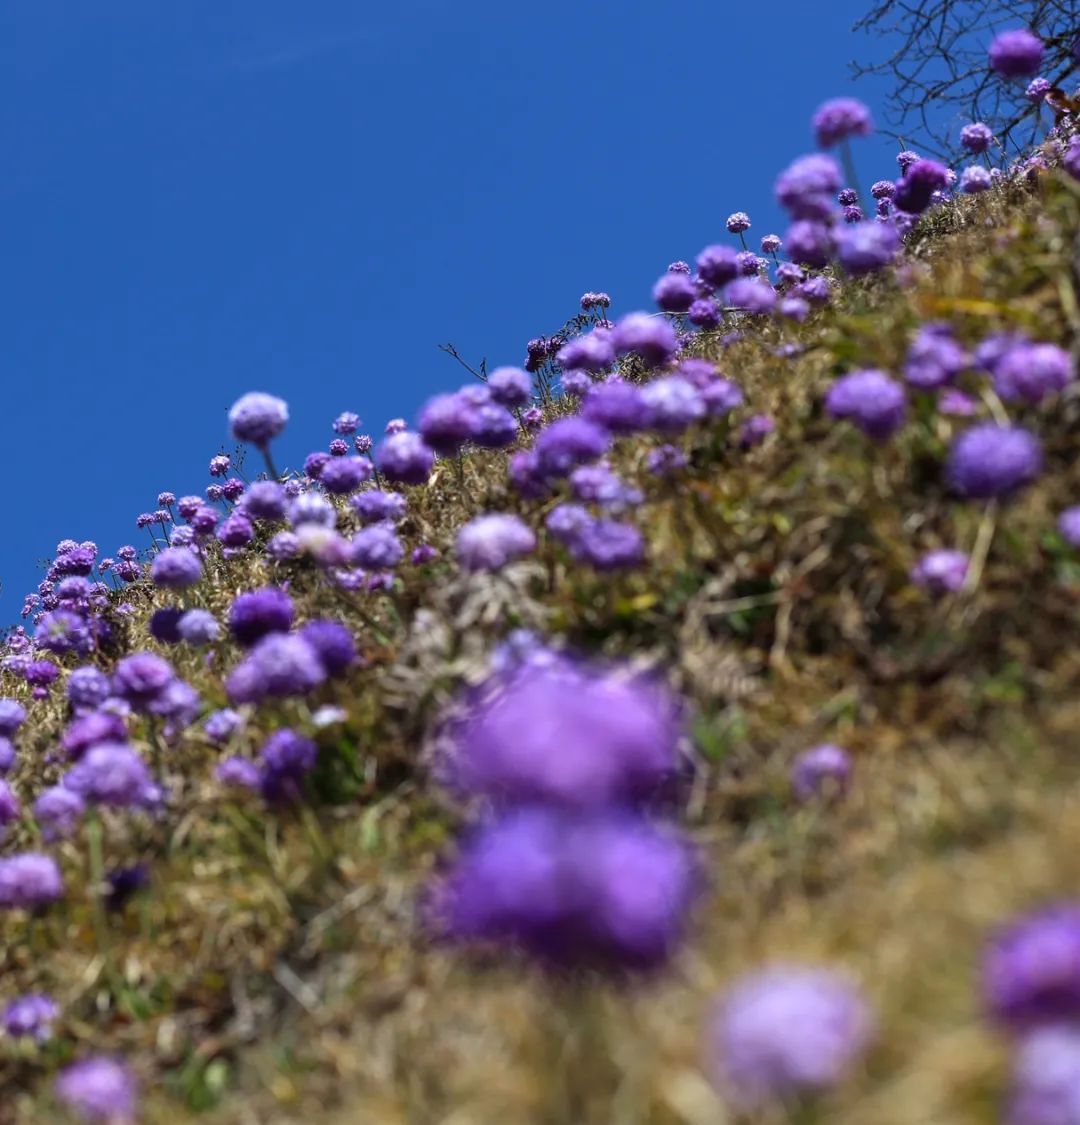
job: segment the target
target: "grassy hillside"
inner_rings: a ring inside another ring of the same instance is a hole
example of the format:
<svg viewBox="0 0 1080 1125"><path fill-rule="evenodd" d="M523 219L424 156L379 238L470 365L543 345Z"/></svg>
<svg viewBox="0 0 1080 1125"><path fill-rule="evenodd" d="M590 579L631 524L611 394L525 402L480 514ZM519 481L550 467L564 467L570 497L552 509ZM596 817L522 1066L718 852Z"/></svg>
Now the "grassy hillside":
<svg viewBox="0 0 1080 1125"><path fill-rule="evenodd" d="M48 908L0 913L4 1000L43 991L59 1005L51 1038L0 1038L1 1120L65 1120L53 1077L73 1060L106 1052L137 1075L145 1121L708 1123L739 1119L710 1081L702 1033L717 996L744 974L778 960L844 968L859 984L877 1028L867 1052L814 1106L758 1108L745 1120L889 1123L994 1121L1009 1092L1011 1041L985 1017L978 967L994 928L1037 905L1074 895L1080 873L1080 656L1072 638L1080 605L1080 559L1057 532L1057 517L1080 497L1080 407L1075 384L1035 405L999 401L989 377L968 363L955 384L970 393L975 419L942 412L935 394L910 390L905 425L876 443L822 406L838 375L869 367L900 375L919 327L945 321L969 355L989 334L1011 328L1075 352L1080 186L1056 166L1005 177L986 193L944 201L916 224L895 264L864 279L831 279L832 298L802 321L729 313L720 329L686 335L677 359L706 358L743 390L745 404L670 436L646 431L615 439L606 461L642 497L623 517L644 532L645 561L607 572L580 562L544 526L568 484L525 499L507 478L507 459L532 440L437 460L426 484L401 487L409 506L397 529L406 555L372 591L305 556L274 562L264 547L283 524L258 520L254 542L235 551L201 538L202 578L179 594L155 584L145 552L139 575L85 616L102 622L89 651L35 652L60 667L59 679L35 692L25 677L25 640L14 637L0 692L27 707L8 781L21 806L2 839L3 856L42 850L59 861L65 892ZM683 940L664 967L647 975L552 973L512 948L437 942L423 910L430 886L483 806L442 785L435 742L445 710L484 677L492 650L517 628L545 635L556 648L654 671L686 705L684 760L662 803L662 819L688 834L705 877ZM157 652L199 696L169 720L137 708L119 721L164 794L147 809L92 806L64 838L44 839L33 801L72 767L61 740L75 718L65 690L73 668L93 664L111 675L125 655ZM237 705L244 724L220 745L205 733L205 716L229 705L227 677L245 655L225 623L239 593L286 583L300 623L328 617L349 627L361 655L346 671L295 697ZM976 422L1006 413L1041 438L1045 463L1033 483L997 501L963 499L944 470L953 438ZM319 756L290 801L222 782L215 770L230 755L256 761L269 733L286 726L316 741ZM494 572L464 569L454 552L457 531L475 515L515 512L536 532L536 550ZM821 742L845 747L855 763L846 795L797 800L790 778L795 756ZM170 606L207 609L223 627L220 639L202 648L152 637L151 614ZM962 549L972 560L962 589L936 596L911 580L912 567L931 548ZM650 469L650 452L672 443L686 462L666 475ZM758 445L739 440L744 421L764 413L776 426ZM334 497L339 533L352 537L360 525L346 497ZM619 367L631 383L662 376L630 355ZM574 410L575 398L543 400L545 422ZM141 864L125 894L105 878ZM261 467L251 452L239 467L252 481ZM439 554L412 562L422 543Z"/></svg>

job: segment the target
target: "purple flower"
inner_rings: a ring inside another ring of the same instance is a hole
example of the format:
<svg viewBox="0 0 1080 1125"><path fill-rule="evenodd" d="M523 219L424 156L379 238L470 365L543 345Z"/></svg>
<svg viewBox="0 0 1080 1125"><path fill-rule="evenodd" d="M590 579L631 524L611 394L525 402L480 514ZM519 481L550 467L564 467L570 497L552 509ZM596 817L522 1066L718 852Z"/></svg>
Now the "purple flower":
<svg viewBox="0 0 1080 1125"><path fill-rule="evenodd" d="M713 245L705 248L698 256L696 260L699 276L710 286L719 288L738 277L738 255L734 249L725 245Z"/></svg>
<svg viewBox="0 0 1080 1125"><path fill-rule="evenodd" d="M763 253L774 255L780 250L783 244L781 239L778 235L770 234L762 237L760 245Z"/></svg>
<svg viewBox="0 0 1080 1125"><path fill-rule="evenodd" d="M74 719L61 737L61 743L68 756L73 760L78 760L89 748L100 743L122 741L128 736L123 718L119 715L108 711L96 711L85 714Z"/></svg>
<svg viewBox="0 0 1080 1125"><path fill-rule="evenodd" d="M1074 506L1063 511L1059 517L1057 524L1058 530L1062 537L1068 545L1075 548L1080 547L1080 506Z"/></svg>
<svg viewBox="0 0 1080 1125"><path fill-rule="evenodd" d="M838 379L829 390L825 402L826 409L833 417L849 420L873 440L882 441L892 436L904 423L906 415L906 399L903 387L881 370L868 369L851 373Z"/></svg>
<svg viewBox="0 0 1080 1125"><path fill-rule="evenodd" d="M610 510L615 510L634 506L643 500L642 493L630 486L612 470L606 461L592 465L581 466L572 473L570 479L571 491L578 500L589 503L594 503Z"/></svg>
<svg viewBox="0 0 1080 1125"><path fill-rule="evenodd" d="M987 499L1009 494L1035 478L1041 469L1043 458L1042 448L1037 438L1021 427L982 422L971 427L954 439L947 461L947 476L952 487L961 495L974 499Z"/></svg>
<svg viewBox="0 0 1080 1125"><path fill-rule="evenodd" d="M751 1109L773 1102L786 1102L797 1095L820 1092L840 1081L869 1043L873 1023L868 1008L853 984L844 975L825 969L779 966L753 974L738 982L719 1003L709 1029L709 1042L718 1086L740 1107Z"/></svg>
<svg viewBox="0 0 1080 1125"><path fill-rule="evenodd" d="M800 220L790 225L785 238L785 245L793 262L815 268L821 268L826 265L833 251L833 236L828 226L818 221Z"/></svg>
<svg viewBox="0 0 1080 1125"><path fill-rule="evenodd" d="M260 787L262 774L257 765L250 760L237 756L230 756L222 761L215 770L215 777L223 784L229 786L256 790Z"/></svg>
<svg viewBox="0 0 1080 1125"><path fill-rule="evenodd" d="M454 728L448 764L457 786L508 803L542 802L597 809L648 798L675 772L681 728L680 715L675 702L659 683L613 670L577 665L564 658L553 658L544 665L492 678L482 689L464 721Z"/></svg>
<svg viewBox="0 0 1080 1125"><path fill-rule="evenodd" d="M386 523L378 523L363 528L357 532L352 541L351 557L354 563L370 570L390 569L398 565L404 557L404 548L393 527Z"/></svg>
<svg viewBox="0 0 1080 1125"><path fill-rule="evenodd" d="M176 644L180 642L181 638L178 628L179 621L183 612L179 607L163 607L154 611L151 615L148 626L150 634L154 639L166 644Z"/></svg>
<svg viewBox="0 0 1080 1125"><path fill-rule="evenodd" d="M432 921L444 936L457 941L495 942L515 946L548 965L603 968L611 971L646 970L658 967L670 956L681 937L687 913L700 883L687 846L678 836L630 815L609 812L588 816L553 809L527 808L513 811L467 840L455 866L435 893Z"/></svg>
<svg viewBox="0 0 1080 1125"><path fill-rule="evenodd" d="M697 297L697 289L689 276L681 273L668 273L661 276L653 288L653 299L661 310L672 313L686 313Z"/></svg>
<svg viewBox="0 0 1080 1125"><path fill-rule="evenodd" d="M79 794L63 785L58 785L44 789L33 805L34 816L42 830L43 838L48 842L69 837L74 833L85 811L85 802Z"/></svg>
<svg viewBox="0 0 1080 1125"><path fill-rule="evenodd" d="M778 202L796 219L822 220L829 216L833 209L833 198L840 188L842 181L839 167L832 158L823 154L812 154L797 159L782 172L775 182L775 194Z"/></svg>
<svg viewBox="0 0 1080 1125"><path fill-rule="evenodd" d="M38 993L20 996L8 1004L3 1011L2 1021L5 1032L13 1038L32 1038L41 1044L52 1036L52 1024L58 1018L59 1010L55 1002L46 994Z"/></svg>
<svg viewBox="0 0 1080 1125"><path fill-rule="evenodd" d="M1016 29L1003 32L996 36L989 48L989 61L991 69L1000 76L1005 78L1026 77L1037 74L1041 66L1044 52L1044 45L1038 37L1026 29Z"/></svg>
<svg viewBox="0 0 1080 1125"><path fill-rule="evenodd" d="M518 436L518 424L508 409L492 401L477 408L474 431L472 437L473 443L481 448L492 449L504 448L514 443Z"/></svg>
<svg viewBox="0 0 1080 1125"><path fill-rule="evenodd" d="M705 404L699 391L690 381L676 374L650 382L641 390L641 401L644 407L646 422L649 428L662 433L678 433L705 416Z"/></svg>
<svg viewBox="0 0 1080 1125"><path fill-rule="evenodd" d="M134 749L123 743L102 743L90 748L68 772L63 779L63 785L88 802L118 808L151 808L160 801L160 793L145 763Z"/></svg>
<svg viewBox="0 0 1080 1125"><path fill-rule="evenodd" d="M939 413L952 416L969 417L975 414L977 409L977 403L968 395L952 387L946 387L939 395L937 405Z"/></svg>
<svg viewBox="0 0 1080 1125"><path fill-rule="evenodd" d="M774 309L777 299L776 292L768 282L759 279L741 278L729 283L724 294L729 305L754 315L761 315L769 313Z"/></svg>
<svg viewBox="0 0 1080 1125"><path fill-rule="evenodd" d="M616 325L613 342L617 353L623 355L632 353L638 355L647 368L666 363L676 351L677 341L674 329L666 319L642 312L626 314Z"/></svg>
<svg viewBox="0 0 1080 1125"><path fill-rule="evenodd" d="M282 588L270 586L238 595L230 606L228 622L230 630L238 643L245 647L249 647L268 634L276 632L283 633L288 632L292 625L295 611L292 600Z"/></svg>
<svg viewBox="0 0 1080 1125"><path fill-rule="evenodd" d="M1050 81L1043 77L1036 77L1030 82L1025 91L1025 97L1031 102L1035 104L1042 102L1053 87Z"/></svg>
<svg viewBox="0 0 1080 1125"><path fill-rule="evenodd" d="M534 447L539 472L546 477L562 477L579 465L596 459L607 452L611 441L610 434L604 429L583 417L571 417L556 420L546 427L537 438Z"/></svg>
<svg viewBox="0 0 1080 1125"><path fill-rule="evenodd" d="M948 325L931 323L922 326L910 345L904 367L905 377L910 384L922 390L937 388L949 383L971 363L970 358L964 348L955 340Z"/></svg>
<svg viewBox="0 0 1080 1125"><path fill-rule="evenodd" d="M69 1066L60 1073L56 1083L57 1096L88 1121L99 1121L115 1125L127 1125L136 1119L138 1090L133 1074L121 1063L106 1056L96 1055Z"/></svg>
<svg viewBox="0 0 1080 1125"><path fill-rule="evenodd" d="M987 946L983 962L983 992L990 1014L1010 1030L1023 1032L1039 1026L1061 1022L1075 1022L1080 1016L1080 902L1063 902L1024 916L998 931Z"/></svg>
<svg viewBox="0 0 1080 1125"><path fill-rule="evenodd" d="M418 434L406 430L389 435L380 445L377 456L379 464L385 476L392 482L419 485L427 481L434 463L434 453Z"/></svg>
<svg viewBox="0 0 1080 1125"><path fill-rule="evenodd" d="M476 407L460 394L440 394L428 400L421 412L417 428L425 444L436 452L445 456L454 456L473 435L476 425Z"/></svg>
<svg viewBox="0 0 1080 1125"><path fill-rule="evenodd" d="M739 234L744 232L750 228L751 224L749 216L743 212L735 212L728 217L725 225L729 233L735 234Z"/></svg>
<svg viewBox="0 0 1080 1125"><path fill-rule="evenodd" d="M647 471L654 475L664 477L674 475L687 467L688 460L685 454L674 446L665 444L649 451L646 460Z"/></svg>
<svg viewBox="0 0 1080 1125"><path fill-rule="evenodd" d="M223 744L243 726L243 717L237 712L231 709L223 708L210 714L204 722L204 731L209 739L218 744Z"/></svg>
<svg viewBox="0 0 1080 1125"><path fill-rule="evenodd" d="M561 347L557 354L557 361L564 370L580 370L596 374L605 370L615 359L615 345L613 333L609 330L597 328L590 332L569 341Z"/></svg>
<svg viewBox="0 0 1080 1125"><path fill-rule="evenodd" d="M934 193L946 187L948 182L948 169L936 161L919 159L907 168L902 179L897 182L893 202L897 208L912 215L917 215L925 211L932 201Z"/></svg>
<svg viewBox="0 0 1080 1125"><path fill-rule="evenodd" d="M867 221L855 223L837 230L835 236L837 260L845 272L853 276L862 276L881 269L892 262L900 245L900 240L895 228L890 224Z"/></svg>
<svg viewBox="0 0 1080 1125"><path fill-rule="evenodd" d="M687 312L687 316L691 323L705 331L711 331L720 325L722 317L721 311L716 301L710 298L699 298L693 302Z"/></svg>
<svg viewBox="0 0 1080 1125"><path fill-rule="evenodd" d="M827 101L820 106L813 116L812 123L817 142L823 148L830 148L839 142L855 136L867 136L873 132L873 123L870 111L866 105L855 99L841 97Z"/></svg>
<svg viewBox="0 0 1080 1125"><path fill-rule="evenodd" d="M231 465L231 459L229 455L225 454L220 454L212 457L209 463L209 471L210 475L215 477L224 476L229 472Z"/></svg>
<svg viewBox="0 0 1080 1125"><path fill-rule="evenodd" d="M493 571L501 569L509 563L532 553L536 546L536 537L526 523L514 514L485 514L468 522L458 532L455 548L459 561L465 569L475 571Z"/></svg>
<svg viewBox="0 0 1080 1125"><path fill-rule="evenodd" d="M282 399L260 392L249 392L236 401L229 411L229 420L232 434L236 440L251 443L260 447L266 447L271 440L282 432L289 418L288 406Z"/></svg>
<svg viewBox="0 0 1080 1125"><path fill-rule="evenodd" d="M52 857L39 853L27 852L0 859L0 908L20 908L32 910L62 898L64 891L60 870Z"/></svg>
<svg viewBox="0 0 1080 1125"><path fill-rule="evenodd" d="M962 146L969 152L980 155L988 149L993 139L993 133L989 126L981 122L966 125L961 129L960 138Z"/></svg>
<svg viewBox="0 0 1080 1125"><path fill-rule="evenodd" d="M69 609L57 608L43 615L38 623L35 633L35 640L38 646L58 655L73 652L81 655L87 653L91 647L91 636L87 622L81 614Z"/></svg>
<svg viewBox="0 0 1080 1125"><path fill-rule="evenodd" d="M810 305L804 298L796 296L785 297L779 304L778 312L783 316L801 323L809 315Z"/></svg>
<svg viewBox="0 0 1080 1125"><path fill-rule="evenodd" d="M1024 400L1032 404L1037 404L1050 394L1062 391L1075 377L1075 365L1070 354L1055 344L1019 342L1007 350L996 363L993 373L997 392L1004 401Z"/></svg>
<svg viewBox="0 0 1080 1125"><path fill-rule="evenodd" d="M346 411L338 415L332 424L333 431L340 435L347 436L355 433L359 426L361 421L359 415L353 412Z"/></svg>
<svg viewBox="0 0 1080 1125"><path fill-rule="evenodd" d="M818 797L843 795L849 787L852 770L852 761L847 751L833 744L821 744L799 754L793 765L791 775L792 785L796 795L802 801L808 801Z"/></svg>
<svg viewBox="0 0 1080 1125"><path fill-rule="evenodd" d="M317 655L327 675L331 677L342 673L356 661L356 645L352 634L346 626L336 621L316 619L305 623L299 631L299 636L310 645Z"/></svg>
<svg viewBox="0 0 1080 1125"><path fill-rule="evenodd" d="M1019 1045L1014 1058L1013 1094L1006 1121L1008 1125L1073 1125L1080 1120L1080 1030L1068 1025L1040 1028L1027 1036Z"/></svg>
<svg viewBox="0 0 1080 1125"><path fill-rule="evenodd" d="M156 699L175 678L175 673L169 662L151 652L140 652L124 658L118 663L113 676L113 691L137 709L144 709Z"/></svg>
<svg viewBox="0 0 1080 1125"><path fill-rule="evenodd" d="M286 728L275 731L265 742L261 755L262 767L260 786L263 797L273 804L297 799L300 794L300 787L304 777L314 766L317 755L316 743Z"/></svg>
<svg viewBox="0 0 1080 1125"><path fill-rule="evenodd" d="M11 741L7 737L0 736L0 774L5 774L10 771L15 763L16 757L15 749Z"/></svg>
<svg viewBox="0 0 1080 1125"><path fill-rule="evenodd" d="M577 535L568 545L573 559L603 572L635 568L643 563L645 556L645 544L640 530L634 525L614 520L590 518Z"/></svg>
<svg viewBox="0 0 1080 1125"><path fill-rule="evenodd" d="M374 471L371 463L367 458L342 456L333 460L323 467L319 480L327 492L338 495L347 495L369 479Z"/></svg>
<svg viewBox="0 0 1080 1125"><path fill-rule="evenodd" d="M10 737L14 735L26 720L26 711L22 704L12 698L0 698L0 736Z"/></svg>
<svg viewBox="0 0 1080 1125"><path fill-rule="evenodd" d="M297 535L289 531L283 531L274 535L267 544L266 551L267 556L276 561L286 561L298 557L301 552L301 545Z"/></svg>
<svg viewBox="0 0 1080 1125"><path fill-rule="evenodd" d="M532 392L532 385L530 375L520 368L510 367L499 367L490 373L487 383L493 400L500 405L512 409L523 407L529 402Z"/></svg>
<svg viewBox="0 0 1080 1125"><path fill-rule="evenodd" d="M642 388L635 384L619 379L613 379L597 385L590 390L584 401L581 412L582 419L596 425L613 434L629 434L647 426L648 410L643 397ZM602 455L603 449L595 455Z"/></svg>
<svg viewBox="0 0 1080 1125"><path fill-rule="evenodd" d="M956 550L941 549L930 551L923 555L912 569L910 577L915 585L937 595L958 592L963 586L967 576L970 560L966 554Z"/></svg>
<svg viewBox="0 0 1080 1125"><path fill-rule="evenodd" d="M407 500L401 493L372 489L360 493L351 499L350 504L363 525L385 521L396 522L404 517L407 507Z"/></svg>
<svg viewBox="0 0 1080 1125"><path fill-rule="evenodd" d="M280 633L272 633L263 637L251 650L247 658L234 668L226 678L226 692L232 702L256 702L267 696L279 698L304 695L326 679L326 671L314 647L300 636Z"/></svg>
<svg viewBox="0 0 1080 1125"><path fill-rule="evenodd" d="M770 416L763 414L755 414L745 421L739 431L739 444L744 450L752 448L762 443L775 429L775 422Z"/></svg>
<svg viewBox="0 0 1080 1125"><path fill-rule="evenodd" d="M151 577L156 585L163 588L181 590L195 585L202 578L202 567L200 558L190 549L179 547L168 547L158 552L153 561L151 569Z"/></svg>
<svg viewBox="0 0 1080 1125"><path fill-rule="evenodd" d="M965 194L976 194L989 190L993 185L993 180L989 171L979 165L971 165L963 170L960 179L960 191Z"/></svg>

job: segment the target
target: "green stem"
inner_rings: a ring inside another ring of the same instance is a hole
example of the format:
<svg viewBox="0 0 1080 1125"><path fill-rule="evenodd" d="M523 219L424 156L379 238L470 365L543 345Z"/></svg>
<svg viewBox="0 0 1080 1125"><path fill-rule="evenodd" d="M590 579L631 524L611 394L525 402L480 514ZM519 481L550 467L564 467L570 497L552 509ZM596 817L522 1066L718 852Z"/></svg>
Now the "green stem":
<svg viewBox="0 0 1080 1125"><path fill-rule="evenodd" d="M95 811L88 816L86 823L90 891L92 900L93 925L99 954L104 958L106 974L114 995L119 995L119 982L113 960L109 936L108 922L102 895L106 884L103 849L103 825Z"/></svg>

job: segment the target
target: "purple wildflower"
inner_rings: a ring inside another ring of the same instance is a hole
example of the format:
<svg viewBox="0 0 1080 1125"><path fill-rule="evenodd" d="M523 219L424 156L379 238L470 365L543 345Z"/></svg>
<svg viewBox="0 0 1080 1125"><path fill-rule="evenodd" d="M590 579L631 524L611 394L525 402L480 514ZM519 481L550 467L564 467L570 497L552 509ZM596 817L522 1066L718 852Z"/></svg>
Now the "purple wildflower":
<svg viewBox="0 0 1080 1125"><path fill-rule="evenodd" d="M175 673L169 662L153 653L139 652L122 659L117 665L113 678L113 691L137 709L143 709L153 702L175 678Z"/></svg>
<svg viewBox="0 0 1080 1125"><path fill-rule="evenodd" d="M53 858L39 853L27 852L0 859L0 908L18 908L33 910L62 898L64 891L60 870Z"/></svg>
<svg viewBox="0 0 1080 1125"><path fill-rule="evenodd" d="M202 578L202 565L198 555L184 547L169 547L158 552L153 561L151 569L151 576L155 584L161 588L181 590L195 585Z"/></svg>
<svg viewBox="0 0 1080 1125"><path fill-rule="evenodd" d="M964 126L961 130L960 135L961 144L969 152L975 154L981 154L989 148L993 138L993 133L989 126L981 122L976 122Z"/></svg>
<svg viewBox="0 0 1080 1125"><path fill-rule="evenodd" d="M127 1125L135 1120L138 1101L138 1086L130 1070L121 1063L106 1056L95 1055L69 1066L61 1072L56 1082L56 1090L60 1099L80 1114L85 1120L106 1122L110 1125Z"/></svg>
<svg viewBox="0 0 1080 1125"><path fill-rule="evenodd" d="M292 600L282 588L270 586L238 595L230 606L228 622L230 630L238 643L245 647L249 647L268 634L288 632L292 625L295 612Z"/></svg>
<svg viewBox="0 0 1080 1125"><path fill-rule="evenodd" d="M90 748L68 772L63 779L63 785L91 803L118 808L151 808L160 801L160 792L143 760L134 749L123 743L102 743Z"/></svg>
<svg viewBox="0 0 1080 1125"><path fill-rule="evenodd" d="M833 210L833 198L841 186L842 181L839 167L832 158L823 154L812 154L797 159L780 174L775 183L775 192L778 202L797 220L821 220L827 218Z"/></svg>
<svg viewBox="0 0 1080 1125"><path fill-rule="evenodd" d="M913 584L930 592L939 595L958 592L963 586L967 576L971 559L962 551L946 549L931 550L923 555L912 569L910 576Z"/></svg>
<svg viewBox="0 0 1080 1125"><path fill-rule="evenodd" d="M838 230L835 235L837 260L845 272L853 276L862 276L879 270L892 262L900 245L899 237L893 225L870 221L856 223Z"/></svg>
<svg viewBox="0 0 1080 1125"><path fill-rule="evenodd" d="M389 435L381 444L378 451L378 462L385 476L392 482L419 485L427 481L434 463L434 453L418 434L406 430Z"/></svg>
<svg viewBox="0 0 1080 1125"><path fill-rule="evenodd" d="M800 753L794 761L791 774L792 785L796 795L802 802L823 796L840 796L846 793L849 786L853 767L850 755L842 748L832 744L821 744Z"/></svg>
<svg viewBox="0 0 1080 1125"><path fill-rule="evenodd" d="M617 324L614 333L614 341L616 352L623 355L631 353L638 355L646 366L651 367L660 365L670 359L678 346L674 329L668 321L660 317L654 317L642 312L626 314Z"/></svg>
<svg viewBox="0 0 1080 1125"><path fill-rule="evenodd" d="M849 420L873 440L882 441L890 437L903 425L906 415L906 399L903 387L884 372L875 368L851 373L838 379L829 390L825 402L826 409L833 417Z"/></svg>
<svg viewBox="0 0 1080 1125"><path fill-rule="evenodd" d="M40 1044L51 1038L53 1031L52 1025L59 1015L59 1010L53 999L44 993L21 995L6 1006L0 1019L7 1034L13 1038L32 1038Z"/></svg>
<svg viewBox="0 0 1080 1125"><path fill-rule="evenodd" d="M1022 427L999 425L995 423L981 423L973 426L955 438L948 456L947 476L954 489L963 496L974 499L987 499L1009 494L1035 478L1041 469L1043 458L1042 448L1037 438Z"/></svg>
<svg viewBox="0 0 1080 1125"><path fill-rule="evenodd" d="M994 367L994 379L997 392L1004 401L1024 400L1032 404L1037 404L1050 394L1062 391L1075 377L1075 367L1071 354L1054 344L1021 342L1008 349Z"/></svg>
<svg viewBox="0 0 1080 1125"><path fill-rule="evenodd" d="M1000 76L1005 78L1026 77L1037 74L1042 62L1044 51L1044 44L1037 36L1025 29L1013 29L998 34L992 42L988 52L991 69Z"/></svg>
<svg viewBox="0 0 1080 1125"><path fill-rule="evenodd" d="M458 559L465 569L475 571L493 571L501 569L509 563L532 553L537 545L535 535L525 522L515 515L498 513L476 517L463 526L457 536L455 548Z"/></svg>
<svg viewBox="0 0 1080 1125"><path fill-rule="evenodd" d="M813 116L812 123L817 142L823 148L829 148L840 142L856 136L866 136L873 132L873 122L868 106L855 99L842 97L830 100L821 105Z"/></svg>
<svg viewBox="0 0 1080 1125"><path fill-rule="evenodd" d="M749 216L743 212L735 212L728 217L725 225L729 233L736 234L740 234L751 228L751 224Z"/></svg>
<svg viewBox="0 0 1080 1125"><path fill-rule="evenodd" d="M289 415L287 404L280 398L260 392L249 392L236 401L229 411L229 420L232 434L237 441L249 442L261 448L267 446L272 439L280 434L288 421Z"/></svg>

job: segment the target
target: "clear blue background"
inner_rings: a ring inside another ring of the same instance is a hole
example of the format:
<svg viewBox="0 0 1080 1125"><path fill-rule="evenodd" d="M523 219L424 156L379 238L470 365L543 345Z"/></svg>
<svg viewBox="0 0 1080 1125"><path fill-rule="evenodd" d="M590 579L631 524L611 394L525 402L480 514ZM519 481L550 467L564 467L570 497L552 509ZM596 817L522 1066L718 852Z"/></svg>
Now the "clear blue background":
<svg viewBox="0 0 1080 1125"><path fill-rule="evenodd" d="M526 339L560 327L588 288L609 291L617 314L648 305L650 286L670 261L725 237L723 218L737 208L751 213L753 239L784 226L770 196L774 175L791 158L812 148L809 116L825 97L855 93L877 108L883 89L850 82L847 61L885 46L848 32L867 0L831 0L826 8L796 0L736 6L714 0L662 5L642 0L548 0L534 4L465 0L320 0L187 0L183 2L36 0L0 9L0 213L4 290L0 308L0 458L6 487L0 549L0 621L12 621L59 538L96 539L106 555L125 542L148 544L133 522L162 489L198 493L207 485L206 461L227 442L226 410L247 389L273 391L289 401L293 417L278 460L293 466L333 437L329 423L343 408L357 411L376 436L391 416L413 417L425 397L469 378L435 347L450 340L473 362L521 363ZM862 141L857 153L863 181L896 174L891 142Z"/></svg>

